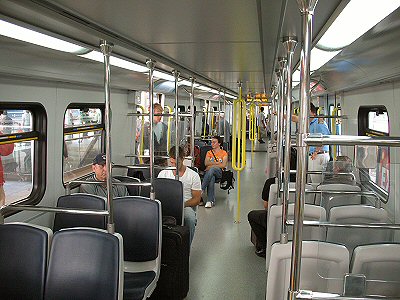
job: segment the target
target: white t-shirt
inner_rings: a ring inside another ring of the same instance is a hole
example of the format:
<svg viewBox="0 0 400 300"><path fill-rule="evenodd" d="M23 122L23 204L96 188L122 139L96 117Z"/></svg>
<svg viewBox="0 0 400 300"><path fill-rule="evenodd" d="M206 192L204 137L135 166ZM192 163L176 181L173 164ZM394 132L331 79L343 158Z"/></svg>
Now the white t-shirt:
<svg viewBox="0 0 400 300"><path fill-rule="evenodd" d="M192 190L201 190L201 183L199 175L194 171L186 166L186 168L185 172L182 177L179 177L179 181L181 181L183 185L183 198L184 202L192 198ZM174 175L172 170L163 170L159 173L158 178L164 178L175 179L175 175Z"/></svg>

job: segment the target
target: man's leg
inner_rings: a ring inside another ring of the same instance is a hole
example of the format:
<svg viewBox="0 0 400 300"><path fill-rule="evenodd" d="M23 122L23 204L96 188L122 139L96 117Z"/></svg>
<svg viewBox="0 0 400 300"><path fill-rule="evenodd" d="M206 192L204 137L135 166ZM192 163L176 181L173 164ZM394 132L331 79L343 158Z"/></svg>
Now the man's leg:
<svg viewBox="0 0 400 300"><path fill-rule="evenodd" d="M190 246L194 237L195 229L195 228L197 221L196 216L196 212L190 207L185 207L184 210L184 225L185 225L189 227L190 237Z"/></svg>
<svg viewBox="0 0 400 300"><path fill-rule="evenodd" d="M257 250L262 250L263 248L265 253L266 245L266 240L267 222L266 224L267 216L267 210L253 210L248 213L248 220L252 229L255 234L257 238L257 244L256 246Z"/></svg>

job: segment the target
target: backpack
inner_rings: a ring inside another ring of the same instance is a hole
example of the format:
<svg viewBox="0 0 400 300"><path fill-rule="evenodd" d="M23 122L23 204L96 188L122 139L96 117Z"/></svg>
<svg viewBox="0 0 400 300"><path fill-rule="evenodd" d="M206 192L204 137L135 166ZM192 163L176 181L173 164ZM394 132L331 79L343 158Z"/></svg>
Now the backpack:
<svg viewBox="0 0 400 300"><path fill-rule="evenodd" d="M228 194L231 189L234 189L234 183L235 179L231 170L223 170L222 172L222 176L220 182L220 188L224 190L228 190Z"/></svg>

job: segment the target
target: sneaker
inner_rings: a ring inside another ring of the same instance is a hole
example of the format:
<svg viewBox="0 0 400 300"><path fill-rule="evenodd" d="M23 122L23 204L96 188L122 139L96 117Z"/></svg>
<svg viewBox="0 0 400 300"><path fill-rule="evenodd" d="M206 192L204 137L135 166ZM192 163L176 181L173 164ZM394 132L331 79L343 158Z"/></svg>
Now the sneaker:
<svg viewBox="0 0 400 300"><path fill-rule="evenodd" d="M212 203L209 201L205 204L205 208L211 208L212 207Z"/></svg>

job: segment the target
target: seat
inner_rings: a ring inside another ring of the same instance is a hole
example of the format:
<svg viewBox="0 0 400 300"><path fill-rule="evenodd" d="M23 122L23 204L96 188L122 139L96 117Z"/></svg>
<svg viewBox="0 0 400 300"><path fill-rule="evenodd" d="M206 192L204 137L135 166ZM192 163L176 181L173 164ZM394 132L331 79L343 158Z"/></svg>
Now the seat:
<svg viewBox="0 0 400 300"><path fill-rule="evenodd" d="M161 203L162 212L162 216L170 216L174 217L178 225L183 225L184 220L184 216L183 209L184 211L183 190L183 186L182 182L173 179L163 178L156 178L154 181L154 186L155 196Z"/></svg>
<svg viewBox="0 0 400 300"><path fill-rule="evenodd" d="M268 213L267 235L266 254L266 265L267 271L270 262L271 250L272 245L276 242L280 241L282 213L282 205L273 205L270 209ZM321 207L313 205L306 204L304 208L304 220L313 221L326 221L326 214L325 210ZM303 226L303 240L325 240L325 231L323 228L312 226ZM288 219L294 219L294 204L289 204L288 209ZM292 240L293 234L293 226L288 226L288 240Z"/></svg>
<svg viewBox="0 0 400 300"><path fill-rule="evenodd" d="M199 173L204 175L206 167L205 164L205 160L207 152L212 149L212 146L210 145L205 145L200 147L200 157L201 163L199 169Z"/></svg>
<svg viewBox="0 0 400 300"><path fill-rule="evenodd" d="M81 227L89 227L102 229L106 229L106 217L102 216L77 214L57 213L55 215L53 230L57 231L64 228ZM102 197L94 195L82 193L77 193L75 194L67 195L59 197L57 204L57 208L74 208L81 209L102 210L106 210L106 199Z"/></svg>
<svg viewBox="0 0 400 300"><path fill-rule="evenodd" d="M139 178L132 177L126 176L113 176L113 178L125 183L139 183L141 182ZM139 186L126 186L128 193L131 196L139 196L141 191L141 187Z"/></svg>
<svg viewBox="0 0 400 300"><path fill-rule="evenodd" d="M157 200L154 201L144 197L136 196L134 197L120 197L114 199L115 230L123 236L124 240L124 263L125 267L124 292L124 299L145 299L150 296L155 288L160 273L161 257L161 203Z"/></svg>
<svg viewBox="0 0 400 300"><path fill-rule="evenodd" d="M9 299L13 300L22 299L43 299L48 260L48 255L52 233L50 229L35 225L22 223L9 223L0 225L0 294L1 299Z"/></svg>
<svg viewBox="0 0 400 300"><path fill-rule="evenodd" d="M101 300L122 299L123 275L123 255L122 238L120 234L112 234L108 233L104 230L92 228L71 228L61 230L55 233L53 239L50 252L50 256L45 288L45 300L62 300L73 299L77 300L92 299Z"/></svg>
<svg viewBox="0 0 400 300"><path fill-rule="evenodd" d="M361 204L361 195L351 194L342 194L344 195L336 194L330 194L329 191L338 192L344 191L357 192L361 192L361 188L359 186L346 184L341 184L322 184L317 187L317 191L322 191L320 198L317 194L315 204L320 205L326 209L328 215L329 217L329 212L332 207L348 205L354 205Z"/></svg>
<svg viewBox="0 0 400 300"><path fill-rule="evenodd" d="M344 244L352 254L354 248L359 245L387 242L391 240L391 231L387 229L359 228L348 228L332 227L327 229L327 241ZM386 210L364 205L353 205L349 206L332 207L329 219L332 223L348 224L351 223L389 223L389 218Z"/></svg>
<svg viewBox="0 0 400 300"><path fill-rule="evenodd" d="M278 185L279 184L275 183L271 185L268 200L269 207L275 204L281 205L281 198L278 202L278 193L277 191ZM314 204L315 193L307 193L306 196L306 203L309 204ZM289 203L294 203L295 201L295 193L290 191L289 196ZM315 190L313 186L309 184L305 184L305 190L308 191L313 191ZM295 182L289 182L289 190L295 190Z"/></svg>
<svg viewBox="0 0 400 300"><path fill-rule="evenodd" d="M321 291L342 294L343 290L343 278L349 269L349 254L345 246L325 242L311 241L303 241L302 246L301 271L300 274L300 289L316 291ZM292 242L285 244L276 243L272 246L271 255L271 261L268 273L266 297L267 300L286 299L289 287L291 264Z"/></svg>
<svg viewBox="0 0 400 300"><path fill-rule="evenodd" d="M358 274L364 274L366 277L366 295L388 297L398 297L400 294L400 244L377 244L373 245L369 245L359 246L354 249L351 266L351 273Z"/></svg>

